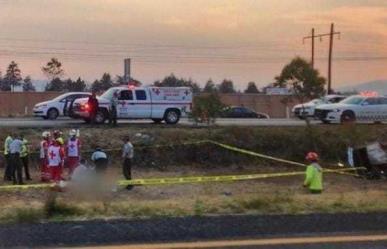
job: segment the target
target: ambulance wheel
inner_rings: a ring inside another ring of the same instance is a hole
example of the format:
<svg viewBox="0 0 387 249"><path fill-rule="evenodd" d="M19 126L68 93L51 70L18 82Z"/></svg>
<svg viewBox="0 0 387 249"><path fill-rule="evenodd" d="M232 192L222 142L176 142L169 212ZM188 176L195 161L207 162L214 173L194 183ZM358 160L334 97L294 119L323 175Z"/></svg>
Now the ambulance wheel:
<svg viewBox="0 0 387 249"><path fill-rule="evenodd" d="M174 109L169 109L171 110L167 110L164 116L164 119L167 124L174 124L178 123L178 122L180 118L180 112L178 110Z"/></svg>
<svg viewBox="0 0 387 249"><path fill-rule="evenodd" d="M157 124L159 124L164 120L162 119L152 119L153 122Z"/></svg>

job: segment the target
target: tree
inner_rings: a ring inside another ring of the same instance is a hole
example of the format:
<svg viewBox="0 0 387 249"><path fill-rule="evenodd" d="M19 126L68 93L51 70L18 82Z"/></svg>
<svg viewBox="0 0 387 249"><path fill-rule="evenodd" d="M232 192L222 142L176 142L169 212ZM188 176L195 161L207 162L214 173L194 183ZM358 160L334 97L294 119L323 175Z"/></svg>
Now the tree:
<svg viewBox="0 0 387 249"><path fill-rule="evenodd" d="M86 88L86 84L79 76L78 79L75 81L71 80L70 78L65 81L64 80L64 84L63 88L71 92L81 92L85 90Z"/></svg>
<svg viewBox="0 0 387 249"><path fill-rule="evenodd" d="M65 86L65 82L63 81L59 78L55 78L45 86L45 91L64 91L66 89Z"/></svg>
<svg viewBox="0 0 387 249"><path fill-rule="evenodd" d="M219 96L215 93L211 93L209 94L201 95L195 97L193 108L191 113L190 114L190 118L196 123L205 123L209 125L214 123L216 119L221 113L224 106L220 100Z"/></svg>
<svg viewBox="0 0 387 249"><path fill-rule="evenodd" d="M9 65L7 69L6 74L2 82L2 89L4 91L10 91L10 90L14 91L15 86L20 86L21 84L22 79L21 75L21 71L18 67L17 62L16 64L13 60Z"/></svg>
<svg viewBox="0 0 387 249"><path fill-rule="evenodd" d="M24 92L32 92L36 91L35 86L33 84L30 76L27 76L23 81L22 87Z"/></svg>
<svg viewBox="0 0 387 249"><path fill-rule="evenodd" d="M303 102L307 99L318 98L325 94L324 85L327 83L324 77L320 76L318 70L314 69L307 60L300 57L296 57L288 64L283 68L281 74L275 78L276 81L274 85L280 87L285 87L291 89L300 102Z"/></svg>
<svg viewBox="0 0 387 249"><path fill-rule="evenodd" d="M236 92L234 88L233 82L230 80L224 79L218 86L218 91L221 93L234 93Z"/></svg>
<svg viewBox="0 0 387 249"><path fill-rule="evenodd" d="M213 79L209 79L206 83L203 89L203 92L208 93L213 93L217 92L217 89L215 83L211 80Z"/></svg>
<svg viewBox="0 0 387 249"><path fill-rule="evenodd" d="M91 87L92 91L98 91L96 92L105 91L108 89L113 86L113 82L109 73L104 73L101 78L102 79L98 80L94 81L94 82Z"/></svg>
<svg viewBox="0 0 387 249"><path fill-rule="evenodd" d="M255 83L256 82L249 82L246 89L245 89L244 93L260 93Z"/></svg>
<svg viewBox="0 0 387 249"><path fill-rule="evenodd" d="M64 75L64 71L62 68L62 63L56 58L51 58L51 60L47 63L45 67L42 67L42 71L50 81L55 80L53 79L59 78L59 79Z"/></svg>
<svg viewBox="0 0 387 249"><path fill-rule="evenodd" d="M127 82L124 80L124 76L116 75L115 83L113 84L117 85L121 85L126 84L124 85L128 84L133 85L138 87L142 85L142 83L140 81L133 78L130 79L129 82Z"/></svg>
<svg viewBox="0 0 387 249"><path fill-rule="evenodd" d="M181 78L177 78L173 73L168 76L167 76L161 81L157 80L159 81L154 82L154 85L160 87L191 87L193 91L194 95L196 93L199 93L201 89L197 83L192 81L192 79L188 79L188 80Z"/></svg>

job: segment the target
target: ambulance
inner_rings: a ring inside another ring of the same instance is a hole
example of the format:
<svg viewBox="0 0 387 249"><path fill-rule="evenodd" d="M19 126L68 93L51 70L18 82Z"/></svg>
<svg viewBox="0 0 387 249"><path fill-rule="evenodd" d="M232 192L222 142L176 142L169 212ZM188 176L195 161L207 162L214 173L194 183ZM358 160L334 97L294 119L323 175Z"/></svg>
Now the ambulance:
<svg viewBox="0 0 387 249"><path fill-rule="evenodd" d="M100 96L97 98L99 103L99 108L95 118L95 123L104 123L109 117L109 112L112 98L115 93L118 96L117 119L150 119L157 123L164 121L168 124L174 124L178 123L181 117L185 117L191 111L193 95L192 89L188 87L157 87L153 86L147 87L137 87L129 85L129 86L112 87ZM82 99L77 99L73 105L73 112L78 116L82 118L87 122L90 122L89 115L88 98L84 98Z"/></svg>

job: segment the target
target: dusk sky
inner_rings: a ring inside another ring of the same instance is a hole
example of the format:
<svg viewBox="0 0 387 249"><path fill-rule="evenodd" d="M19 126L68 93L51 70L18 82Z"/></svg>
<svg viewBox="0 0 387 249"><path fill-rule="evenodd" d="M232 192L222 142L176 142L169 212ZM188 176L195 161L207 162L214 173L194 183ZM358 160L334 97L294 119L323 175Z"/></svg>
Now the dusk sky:
<svg viewBox="0 0 387 249"><path fill-rule="evenodd" d="M302 44L302 37L310 34L312 26L319 33L328 33L331 21L335 23L335 29L342 33L339 40L336 36L334 43L333 83L334 87L387 78L387 1L380 0L167 0L0 0L0 70L3 74L11 60L15 60L19 65L24 76L31 75L33 79L45 79L40 69L52 56L62 61L67 77L75 78L79 76L89 81L99 78L105 71L115 75L123 73L123 58L128 57L133 59L131 76L147 84L172 73L180 77L191 78L203 85L211 77L216 83L225 78L232 79L239 89L244 89L248 81L254 81L261 87L271 82L285 64L293 57L297 55L310 59L310 41ZM327 76L328 37L320 41L316 39L316 66L323 76Z"/></svg>

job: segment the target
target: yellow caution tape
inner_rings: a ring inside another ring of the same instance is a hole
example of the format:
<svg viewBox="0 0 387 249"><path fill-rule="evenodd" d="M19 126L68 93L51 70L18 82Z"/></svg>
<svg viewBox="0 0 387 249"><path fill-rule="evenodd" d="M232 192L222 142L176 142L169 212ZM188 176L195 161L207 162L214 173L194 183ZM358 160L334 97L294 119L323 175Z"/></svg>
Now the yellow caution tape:
<svg viewBox="0 0 387 249"><path fill-rule="evenodd" d="M121 180L116 183L120 186L133 185L163 185L180 184L197 183L220 182L226 182L246 180L250 180L270 178L280 177L301 175L305 175L305 171L300 171L296 172L272 173L237 175L209 176L203 176L181 177L157 178L141 179ZM19 185L10 185L0 186L0 191L13 190L24 190L32 188L35 189L50 188L56 186L53 182L52 184L41 184ZM350 171L354 171L360 168L347 168L336 170L326 169L322 172L329 173L333 173Z"/></svg>
<svg viewBox="0 0 387 249"><path fill-rule="evenodd" d="M301 175L305 175L305 171L299 171L297 172L271 173L256 174L240 175L235 175L213 176L205 176L183 177L160 178L142 179L122 180L118 181L118 185L122 186L129 185L161 185L176 184L195 183L218 182L238 181L245 180L249 180L271 178L289 176ZM322 171L328 173L337 173L337 171L341 172L357 170L359 168L347 168L349 169L332 170L328 169Z"/></svg>
<svg viewBox="0 0 387 249"><path fill-rule="evenodd" d="M288 160L270 156L263 154L243 149L232 146L214 141L210 140L207 140L209 143L214 144L226 149L237 152L249 155L258 157L275 161L292 165L304 167L307 167L308 165L301 163ZM329 172L334 173L336 173L346 175L354 176L358 176L358 174L354 174L346 172L343 172L339 170L334 170ZM361 167L356 168L359 169L365 169L367 168Z"/></svg>
<svg viewBox="0 0 387 249"><path fill-rule="evenodd" d="M54 187L56 185L53 183L45 183L43 184L37 184L19 185L8 185L0 186L0 191L7 190L19 190L34 189L38 189Z"/></svg>
<svg viewBox="0 0 387 249"><path fill-rule="evenodd" d="M263 158L289 164L299 166L306 167L307 165L300 163L288 160L282 159L279 158L266 155L251 151L239 148L221 143L215 141L209 140L208 141L208 142L219 146L223 148L237 152L238 152L249 155Z"/></svg>
<svg viewBox="0 0 387 249"><path fill-rule="evenodd" d="M207 140L201 140L199 141L189 142L176 144L160 145L152 145L146 146L148 145L139 146L135 146L135 149L157 148L170 147L181 146L198 144L209 143L209 141ZM110 149L101 149L105 152L120 151L123 149L121 148L114 148ZM92 153L95 151L93 150L83 150L82 153ZM29 155L37 154L41 153L38 151L33 151L35 152L30 152ZM0 153L2 153L5 151L0 150Z"/></svg>

